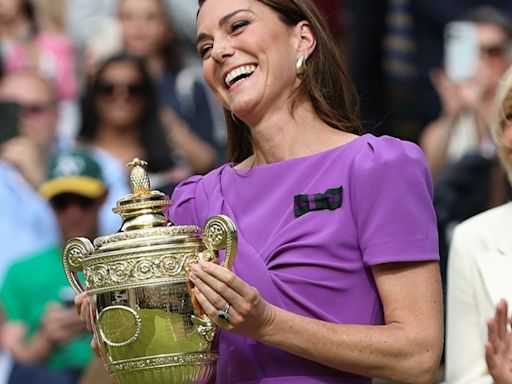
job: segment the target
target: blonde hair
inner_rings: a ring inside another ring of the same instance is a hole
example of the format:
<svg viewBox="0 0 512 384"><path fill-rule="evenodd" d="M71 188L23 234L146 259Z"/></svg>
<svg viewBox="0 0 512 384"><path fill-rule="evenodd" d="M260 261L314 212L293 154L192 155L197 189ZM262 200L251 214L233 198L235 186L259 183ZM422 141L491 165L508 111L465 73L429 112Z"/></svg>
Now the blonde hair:
<svg viewBox="0 0 512 384"><path fill-rule="evenodd" d="M500 80L496 93L493 113L490 128L491 133L496 145L498 155L505 169L510 183L512 184L512 160L507 152L508 146L503 139L503 134L504 128L507 123L506 118L507 114L512 113L512 66L510 66Z"/></svg>

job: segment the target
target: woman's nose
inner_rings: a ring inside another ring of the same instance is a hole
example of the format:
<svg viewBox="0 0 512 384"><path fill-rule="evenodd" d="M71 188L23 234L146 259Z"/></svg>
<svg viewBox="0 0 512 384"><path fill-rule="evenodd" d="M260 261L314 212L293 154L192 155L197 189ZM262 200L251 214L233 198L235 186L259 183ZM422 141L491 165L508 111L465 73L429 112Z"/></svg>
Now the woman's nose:
<svg viewBox="0 0 512 384"><path fill-rule="evenodd" d="M233 47L227 40L222 40L224 41L219 41L215 43L212 49L212 57L215 61L219 62L223 62L224 61L235 54L235 50Z"/></svg>

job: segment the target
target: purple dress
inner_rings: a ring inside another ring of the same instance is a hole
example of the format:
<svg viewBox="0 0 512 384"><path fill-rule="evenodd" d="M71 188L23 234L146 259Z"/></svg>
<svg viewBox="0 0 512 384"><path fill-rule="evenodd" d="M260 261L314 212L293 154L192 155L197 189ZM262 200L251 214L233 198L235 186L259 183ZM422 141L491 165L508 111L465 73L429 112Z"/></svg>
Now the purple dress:
<svg viewBox="0 0 512 384"><path fill-rule="evenodd" d="M236 170L230 165L225 165L204 176L195 176L184 182L174 191L169 216L177 225L192 224L202 226L210 215L225 214L234 220L238 229L239 247L233 271L248 283L256 287L268 302L297 314L336 323L355 324L383 324L383 308L369 267L380 263L438 260L438 245L435 212L433 208L431 179L422 151L414 144L389 137L375 137L367 133L347 144L309 156L291 159L246 170ZM220 358L218 364L217 383L277 383L281 384L344 383L354 384L371 383L371 379L339 371L271 347L248 338L222 332L219 339Z"/></svg>

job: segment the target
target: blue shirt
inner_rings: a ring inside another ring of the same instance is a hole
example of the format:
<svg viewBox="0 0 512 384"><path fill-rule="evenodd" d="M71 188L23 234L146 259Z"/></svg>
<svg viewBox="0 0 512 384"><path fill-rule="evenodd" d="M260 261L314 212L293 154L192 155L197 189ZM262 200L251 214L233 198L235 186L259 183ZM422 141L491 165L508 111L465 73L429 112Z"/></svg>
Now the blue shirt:
<svg viewBox="0 0 512 384"><path fill-rule="evenodd" d="M28 254L34 253L51 245L60 243L60 231L54 214L50 206L11 164L0 160L0 281L2 281L7 267L15 260Z"/></svg>

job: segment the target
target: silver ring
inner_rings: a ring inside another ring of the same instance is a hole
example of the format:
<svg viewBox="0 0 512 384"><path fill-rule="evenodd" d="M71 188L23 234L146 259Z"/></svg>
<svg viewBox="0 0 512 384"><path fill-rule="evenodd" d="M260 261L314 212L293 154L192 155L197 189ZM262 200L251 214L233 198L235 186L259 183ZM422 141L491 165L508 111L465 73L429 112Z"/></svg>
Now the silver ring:
<svg viewBox="0 0 512 384"><path fill-rule="evenodd" d="M227 321L229 321L229 317L230 317L228 312L231 306L229 303L226 303L225 307L221 310L218 311L217 314L218 317Z"/></svg>

